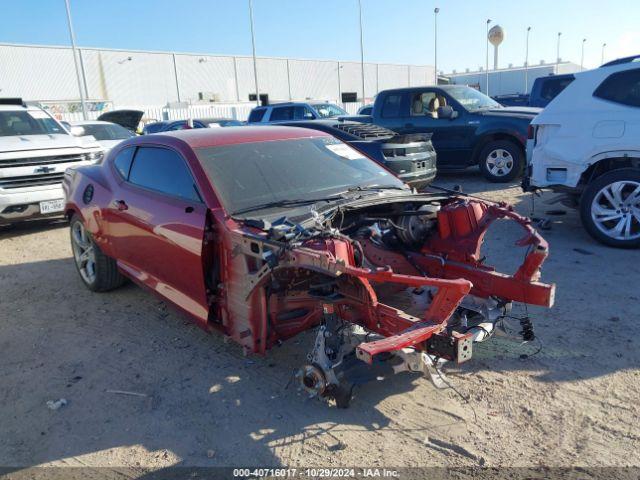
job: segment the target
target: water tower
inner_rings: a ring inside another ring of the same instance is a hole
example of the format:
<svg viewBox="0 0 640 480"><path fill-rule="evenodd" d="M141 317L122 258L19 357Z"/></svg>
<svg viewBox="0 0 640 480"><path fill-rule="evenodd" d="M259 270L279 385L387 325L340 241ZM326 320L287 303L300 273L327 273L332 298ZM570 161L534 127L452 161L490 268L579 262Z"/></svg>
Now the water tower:
<svg viewBox="0 0 640 480"><path fill-rule="evenodd" d="M488 39L490 43L494 46L494 70L498 69L498 48L500 44L504 41L505 35L505 31L500 25L496 25L490 29L488 35Z"/></svg>

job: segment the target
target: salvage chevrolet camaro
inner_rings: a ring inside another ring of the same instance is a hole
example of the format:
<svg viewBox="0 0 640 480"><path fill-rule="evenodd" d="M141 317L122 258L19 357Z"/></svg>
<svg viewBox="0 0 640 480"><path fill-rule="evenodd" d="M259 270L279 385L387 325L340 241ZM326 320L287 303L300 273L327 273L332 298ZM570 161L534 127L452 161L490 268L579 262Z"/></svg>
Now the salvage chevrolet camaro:
<svg viewBox="0 0 640 480"><path fill-rule="evenodd" d="M299 386L313 396L335 399L338 406L346 406L363 371L422 371L438 385L445 381L439 366L446 361L464 362L471 358L473 343L486 340L514 301L551 307L555 286L539 282L540 268L548 253L547 242L508 205L487 202L454 193L415 193L380 165L324 132L290 127L235 127L184 131L133 138L117 145L102 164L69 170L64 180L73 254L82 281L93 291L108 291L122 284L126 277L146 287L191 316L204 330L224 333L250 352L264 354L269 348L308 329L318 329L306 365L301 365L297 375ZM528 248L523 263L513 275L499 273L485 263L479 248L492 221L503 218L519 223L525 234L517 245ZM533 335L529 319L523 319L523 337L530 340Z"/></svg>

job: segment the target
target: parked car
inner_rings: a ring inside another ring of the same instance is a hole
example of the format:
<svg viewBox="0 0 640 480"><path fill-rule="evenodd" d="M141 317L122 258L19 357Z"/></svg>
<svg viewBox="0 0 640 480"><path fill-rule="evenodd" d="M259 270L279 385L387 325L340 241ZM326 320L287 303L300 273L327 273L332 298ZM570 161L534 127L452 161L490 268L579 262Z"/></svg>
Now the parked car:
<svg viewBox="0 0 640 480"><path fill-rule="evenodd" d="M526 106L544 108L576 78L573 74L563 74L559 75L552 75L544 77L539 77L535 79L530 94L503 95L493 97L493 99L504 106Z"/></svg>
<svg viewBox="0 0 640 480"><path fill-rule="evenodd" d="M438 170L457 169L478 165L486 179L493 182L508 182L520 175L525 164L525 148L528 124L541 109L504 107L482 93L469 87L456 85L443 85L436 87L419 87L403 88L381 91L376 97L371 116L344 117L345 120L370 122L401 134L432 133L432 141L438 156Z"/></svg>
<svg viewBox="0 0 640 480"><path fill-rule="evenodd" d="M636 56L617 61L596 69L576 74L573 82L532 122L528 145L529 167L523 182L524 190L550 189L564 194L566 204L579 207L583 226L591 236L604 244L616 247L640 247L640 65Z"/></svg>
<svg viewBox="0 0 640 480"><path fill-rule="evenodd" d="M327 102L317 103L289 102L284 103L279 103L266 106L255 107L250 113L247 123L276 123L297 120L309 120L335 118L348 114L349 113L336 105Z"/></svg>
<svg viewBox="0 0 640 480"><path fill-rule="evenodd" d="M361 107L360 107L357 112L358 115L371 115L373 110L373 105L365 105Z"/></svg>
<svg viewBox="0 0 640 480"><path fill-rule="evenodd" d="M125 109L115 110L106 112L97 117L97 120L118 124L134 133L139 133L141 130L140 123L144 115L144 111Z"/></svg>
<svg viewBox="0 0 640 480"><path fill-rule="evenodd" d="M515 300L548 307L553 304L554 286L539 282L539 268L547 255L547 244L525 219L507 207L459 195L416 194L389 172L348 145L322 132L299 128L274 126L219 129L197 129L135 137L116 146L102 164L70 170L64 178L73 257L82 282L92 291L106 291L118 287L126 277L146 287L193 318L202 329L221 332L250 352L260 354L305 330L318 330L307 359L295 376L299 386L313 396L334 398L339 406L347 406L355 384L354 369L381 368L388 372L407 370L429 375L434 382L444 382L439 366L447 360L460 362L471 360L473 343L487 340ZM509 218L525 230L526 236L518 243L528 250L516 276L502 274L485 264L480 251L485 231L495 219ZM401 292L412 289L410 305L419 294L418 311L411 315L403 311Z"/></svg>
<svg viewBox="0 0 640 480"><path fill-rule="evenodd" d="M93 136L104 149L107 152L121 141L136 136L133 132L117 124L109 122L94 120L96 121L83 121L75 122L70 126L80 127L83 132L78 132L80 136L85 135Z"/></svg>
<svg viewBox="0 0 640 480"><path fill-rule="evenodd" d="M60 215L64 208L64 196L61 185L63 174L68 167L95 163L103 157L103 148L91 137L79 138L72 135L47 112L37 106L24 104L21 99L6 99L0 99L0 224L8 224L31 218L53 215Z"/></svg>
<svg viewBox="0 0 640 480"><path fill-rule="evenodd" d="M430 140L430 135L399 135L392 131L375 125L347 121L331 120L315 120L311 121L284 122L282 125L313 129L327 133L348 144L370 158L383 165L410 186L420 190L432 182L436 175L436 154Z"/></svg>
<svg viewBox="0 0 640 480"><path fill-rule="evenodd" d="M142 130L142 134L144 135L161 132L165 130L167 126L172 121L158 121L156 122L152 122L148 123L144 126Z"/></svg>

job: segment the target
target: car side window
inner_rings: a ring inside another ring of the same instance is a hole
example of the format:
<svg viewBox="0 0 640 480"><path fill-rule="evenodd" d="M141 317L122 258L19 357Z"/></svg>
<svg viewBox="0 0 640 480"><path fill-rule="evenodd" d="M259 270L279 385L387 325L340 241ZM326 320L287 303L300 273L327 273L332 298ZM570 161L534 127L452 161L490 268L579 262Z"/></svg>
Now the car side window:
<svg viewBox="0 0 640 480"><path fill-rule="evenodd" d="M187 126L186 122L179 122L172 125L168 128L168 131L173 131L182 130L187 128Z"/></svg>
<svg viewBox="0 0 640 480"><path fill-rule="evenodd" d="M574 77L568 77L570 78L552 79L547 79L543 84L540 95L543 99L547 100L551 100L555 98L560 93L574 80Z"/></svg>
<svg viewBox="0 0 640 480"><path fill-rule="evenodd" d="M135 147L130 147L122 150L118 153L113 162L116 169L123 179L127 180L130 172L131 165L135 151Z"/></svg>
<svg viewBox="0 0 640 480"><path fill-rule="evenodd" d="M248 120L248 122L252 123L253 122L258 122L262 121L266 111L266 109L253 109L250 113Z"/></svg>
<svg viewBox="0 0 640 480"><path fill-rule="evenodd" d="M400 117L400 110L402 99L402 94L392 94L387 96L384 100L381 113L383 118L391 118Z"/></svg>
<svg viewBox="0 0 640 480"><path fill-rule="evenodd" d="M138 147L129 174L129 182L139 186L169 195L175 196L194 201L201 201L192 176L184 160L178 153L166 148L150 147Z"/></svg>
<svg viewBox="0 0 640 480"><path fill-rule="evenodd" d="M440 106L436 95L434 92L421 92L414 94L411 98L411 116L429 116L437 119L437 108Z"/></svg>
<svg viewBox="0 0 640 480"><path fill-rule="evenodd" d="M270 117L270 121L293 120L294 118L294 107L278 107L273 109Z"/></svg>
<svg viewBox="0 0 640 480"><path fill-rule="evenodd" d="M640 68L615 73L606 78L594 92L593 96L621 104L636 107L640 107Z"/></svg>
<svg viewBox="0 0 640 480"><path fill-rule="evenodd" d="M306 120L313 119L316 117L315 116L309 107L305 106L298 106L294 108L294 120Z"/></svg>

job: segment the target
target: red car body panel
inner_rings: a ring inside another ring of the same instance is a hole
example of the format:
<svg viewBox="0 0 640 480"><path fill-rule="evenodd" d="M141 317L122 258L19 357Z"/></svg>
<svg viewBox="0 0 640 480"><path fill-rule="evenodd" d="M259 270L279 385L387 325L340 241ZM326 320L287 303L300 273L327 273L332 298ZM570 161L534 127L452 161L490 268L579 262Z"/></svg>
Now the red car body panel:
<svg viewBox="0 0 640 480"><path fill-rule="evenodd" d="M358 345L356 353L361 360L371 362L380 353L398 351L408 347L423 351L429 337L446 332L448 321L469 293L483 299L498 298L545 306L553 305L554 285L539 283L540 267L548 253L548 246L526 219L504 204L493 204L458 196L441 200L442 207L437 216L437 228L418 250L392 251L364 238L354 242L340 234L327 235L300 242L291 248L270 240L263 231L234 220L224 210L215 192L215 179L209 179L193 149L242 143L275 141L328 136L324 133L305 129L269 126L190 130L139 137L124 142L112 150L103 164L69 172L65 178L68 215L78 214L102 251L116 260L121 271L136 282L150 289L188 314L204 329L221 331L252 352L263 353L274 344L320 324L324 316L332 314L384 337ZM170 197L132 185L121 178L112 163L120 151L131 146L151 146L171 149L180 154L189 168L204 202L200 203ZM521 225L526 234L518 245L529 247L529 252L519 270L513 275L500 274L482 262L480 247L487 228L498 218L507 218ZM392 284L399 289L429 287L437 289L428 307L417 317L378 300L377 286ZM274 291L271 285L275 282L291 286L311 281L315 274L333 281L340 294L335 300L320 299L311 289ZM82 196L90 183L94 188L93 198L87 203Z"/></svg>

